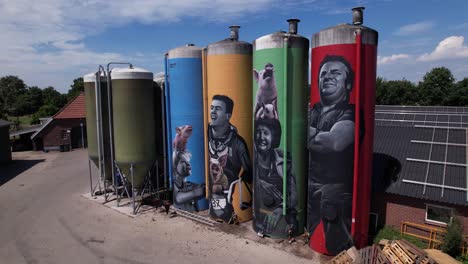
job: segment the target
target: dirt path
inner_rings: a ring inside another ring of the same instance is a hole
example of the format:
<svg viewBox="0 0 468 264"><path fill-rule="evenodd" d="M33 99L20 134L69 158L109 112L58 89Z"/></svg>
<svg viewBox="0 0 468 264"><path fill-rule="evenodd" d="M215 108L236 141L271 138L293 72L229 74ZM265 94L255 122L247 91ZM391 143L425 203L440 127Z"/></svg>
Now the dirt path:
<svg viewBox="0 0 468 264"><path fill-rule="evenodd" d="M4 263L188 263L319 263L319 258L304 245L296 245L292 246L287 243L257 238L248 223L240 226L237 231L230 227L222 231L218 228L211 228L181 217L171 218L162 213L153 211L136 218L132 218L79 196L89 191L87 153L82 150L63 153L50 153L34 152L14 154L14 159L22 159L16 165L25 165L27 168L8 180L0 186L0 259ZM0 179L2 175L4 168L0 168Z"/></svg>

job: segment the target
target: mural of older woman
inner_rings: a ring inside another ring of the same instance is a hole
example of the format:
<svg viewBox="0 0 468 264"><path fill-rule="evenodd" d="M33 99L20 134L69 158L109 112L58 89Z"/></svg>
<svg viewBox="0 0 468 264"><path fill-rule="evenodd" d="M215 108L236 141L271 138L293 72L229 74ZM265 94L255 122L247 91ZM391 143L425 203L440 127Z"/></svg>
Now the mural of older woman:
<svg viewBox="0 0 468 264"><path fill-rule="evenodd" d="M276 119L259 119L255 121L255 158L254 181L254 228L260 236L283 237L295 232L297 227L297 212L295 208L297 204L295 177L292 174L291 162L289 157L287 161L287 176L286 215L283 217L283 204L284 200L283 191L283 174L284 158L283 151L279 148L281 137L281 127L280 122Z"/></svg>

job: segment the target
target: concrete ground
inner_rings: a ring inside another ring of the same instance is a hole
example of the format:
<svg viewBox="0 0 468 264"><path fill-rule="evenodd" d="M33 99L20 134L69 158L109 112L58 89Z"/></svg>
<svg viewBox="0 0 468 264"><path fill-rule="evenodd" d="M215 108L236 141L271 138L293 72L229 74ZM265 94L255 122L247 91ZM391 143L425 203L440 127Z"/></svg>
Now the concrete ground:
<svg viewBox="0 0 468 264"><path fill-rule="evenodd" d="M274 241L258 238L249 227L250 223L238 227L222 225L214 227L209 227L181 217L171 218L155 210L133 218L82 197L82 194L89 192L89 178L86 150L76 150L71 152L59 153L26 152L14 153L15 162L7 167L0 167L0 263L132 263L136 264L143 263L320 263L320 257L316 255L302 243L288 244L284 241Z"/></svg>

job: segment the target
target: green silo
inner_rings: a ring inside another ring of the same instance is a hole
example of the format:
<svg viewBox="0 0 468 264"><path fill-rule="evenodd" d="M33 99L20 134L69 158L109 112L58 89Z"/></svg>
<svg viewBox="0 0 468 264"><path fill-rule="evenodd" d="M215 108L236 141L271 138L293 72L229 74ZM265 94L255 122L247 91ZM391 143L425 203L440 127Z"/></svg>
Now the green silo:
<svg viewBox="0 0 468 264"><path fill-rule="evenodd" d="M133 168L133 188L137 189L141 189L146 175L151 168L156 159L155 106L155 89L153 85L153 73L139 68L114 68L111 72L112 94L114 155L115 162L125 176L132 182L131 174L131 168Z"/></svg>
<svg viewBox="0 0 468 264"><path fill-rule="evenodd" d="M306 205L307 145L307 102L308 92L307 83L309 40L297 34L297 27L298 19L289 19L289 32L281 31L258 38L253 42L253 60L254 90L253 94L254 148L253 176L254 180L254 216L253 227L259 234L275 238L284 238L302 234L304 229Z"/></svg>
<svg viewBox="0 0 468 264"><path fill-rule="evenodd" d="M88 145L88 152L89 158L93 161L95 165L99 167L99 157L97 121L96 100L96 73L91 73L83 76L86 108L86 125ZM102 176L105 177L105 180L112 181L112 167L110 151L109 128L108 100L107 89L107 78L104 76L100 76L100 92L101 96L100 104L101 114L100 121L102 124L101 138L102 142L101 146L103 149L102 151L104 168Z"/></svg>

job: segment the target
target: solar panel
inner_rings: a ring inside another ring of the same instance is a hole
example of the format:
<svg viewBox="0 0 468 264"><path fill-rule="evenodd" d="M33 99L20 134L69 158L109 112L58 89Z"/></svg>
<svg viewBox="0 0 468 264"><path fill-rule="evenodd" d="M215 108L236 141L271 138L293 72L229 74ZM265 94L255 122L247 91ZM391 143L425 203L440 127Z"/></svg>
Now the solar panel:
<svg viewBox="0 0 468 264"><path fill-rule="evenodd" d="M447 113L468 113L468 107L445 106L411 106L389 105L376 105L376 111L405 111L420 112Z"/></svg>
<svg viewBox="0 0 468 264"><path fill-rule="evenodd" d="M426 106L381 106L376 106L375 114L376 136L375 149L384 153L398 158L402 164L401 175L396 184L389 187L390 192L422 198L451 202L459 204L468 205L468 107Z"/></svg>
<svg viewBox="0 0 468 264"><path fill-rule="evenodd" d="M411 140L411 144L415 144L429 146L429 149L425 148L427 159L421 159L421 154L407 157L406 160L409 164L415 162L424 164L426 174L424 180L418 179L410 174L404 176L403 183L422 185L423 187L422 195L425 196L428 189L432 193L440 192L440 198L444 198L444 194L448 191L460 191L465 193L466 202L468 199L468 128L450 126L461 122L461 118L452 123L448 116L443 116L442 121L437 118L434 126L421 125L416 125L414 129L420 129L427 130L432 132L432 136L430 141L427 140L427 136L424 138L416 138ZM446 126L441 126L441 122Z"/></svg>
<svg viewBox="0 0 468 264"><path fill-rule="evenodd" d="M377 105L375 112L375 121L377 125L392 126L390 125L407 126L422 125L427 126L450 127L459 127L468 128L468 107L428 106L395 106Z"/></svg>

